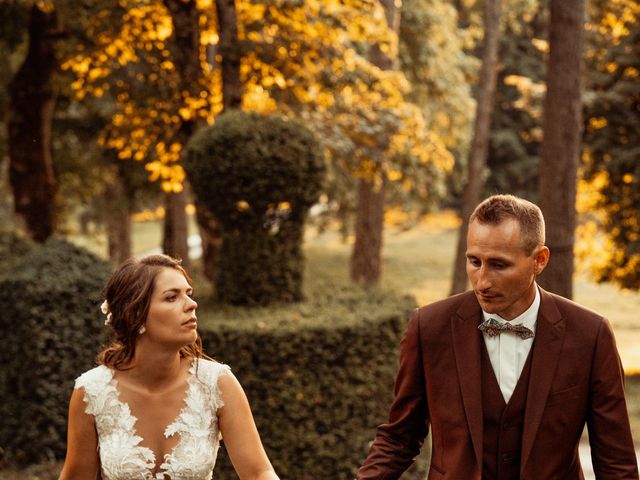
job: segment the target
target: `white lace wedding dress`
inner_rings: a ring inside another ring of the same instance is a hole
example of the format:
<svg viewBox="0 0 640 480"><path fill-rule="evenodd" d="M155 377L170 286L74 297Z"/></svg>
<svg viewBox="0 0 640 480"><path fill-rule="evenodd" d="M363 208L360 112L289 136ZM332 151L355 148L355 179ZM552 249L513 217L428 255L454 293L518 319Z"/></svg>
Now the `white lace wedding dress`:
<svg viewBox="0 0 640 480"><path fill-rule="evenodd" d="M179 433L179 441L169 454L165 455L157 473L152 473L156 466L155 455L150 449L139 445L143 439L136 434L135 425L137 419L133 416L128 405L119 400L117 385L112 370L105 366L99 366L86 372L76 379L75 388L83 387L85 392L86 412L94 416L98 435L98 446L103 480L156 480L169 478L173 480L211 480L218 451L220 436L217 420L217 410L223 403L218 392L217 381L219 376L230 371L228 366L200 358L191 365L184 407L176 418L164 431L165 438Z"/></svg>

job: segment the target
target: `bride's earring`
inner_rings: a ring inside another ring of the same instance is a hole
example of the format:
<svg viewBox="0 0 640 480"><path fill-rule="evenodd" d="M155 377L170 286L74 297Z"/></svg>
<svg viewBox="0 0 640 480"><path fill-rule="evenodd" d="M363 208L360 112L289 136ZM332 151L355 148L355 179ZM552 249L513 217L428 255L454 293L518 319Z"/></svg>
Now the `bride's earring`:
<svg viewBox="0 0 640 480"><path fill-rule="evenodd" d="M138 331L139 335L141 335L145 333L146 331L146 329L144 325L143 326L142 325Z"/></svg>

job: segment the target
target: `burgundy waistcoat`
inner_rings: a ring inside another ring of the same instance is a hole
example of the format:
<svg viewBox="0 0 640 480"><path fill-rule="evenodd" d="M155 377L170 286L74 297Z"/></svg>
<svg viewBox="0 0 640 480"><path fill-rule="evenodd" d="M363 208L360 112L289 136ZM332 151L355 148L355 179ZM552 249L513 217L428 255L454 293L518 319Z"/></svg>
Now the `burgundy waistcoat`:
<svg viewBox="0 0 640 480"><path fill-rule="evenodd" d="M483 339L481 353L482 391L483 423L483 457L482 480L518 480L519 476L524 417L530 373L530 366L533 347L529 354L509 403L506 404L495 375Z"/></svg>

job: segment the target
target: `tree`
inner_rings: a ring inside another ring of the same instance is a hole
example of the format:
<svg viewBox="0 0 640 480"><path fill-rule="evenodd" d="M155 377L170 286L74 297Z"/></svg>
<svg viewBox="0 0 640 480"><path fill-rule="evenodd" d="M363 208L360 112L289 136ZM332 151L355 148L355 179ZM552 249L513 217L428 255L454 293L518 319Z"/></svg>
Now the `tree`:
<svg viewBox="0 0 640 480"><path fill-rule="evenodd" d="M449 167L452 159L437 137L428 134L418 109L406 103L402 93L407 90L406 80L399 72L382 70L365 59L363 46L379 44L382 50L394 50L396 39L384 23L377 22L385 14L379 3L360 0L340 1L333 0L302 5L295 2L238 2L238 45L241 49L242 108L267 113L276 109L287 115L302 118L325 139L324 148L333 153L334 164L351 175L370 175L382 171L392 172L397 181L405 180L402 174L421 165L434 165L435 172ZM211 1L197 3L201 25L199 49L200 75L188 92L180 89L179 67L166 45L174 27L163 4L149 0L145 2L121 2L125 11L120 29L114 30L95 24L100 48L83 50L65 65L78 76L74 86L79 97L108 95L115 100L116 109L105 135L105 145L119 150L121 158L134 158L145 161L152 180L161 180L165 190L180 189L185 176L179 161L182 143L175 134L184 120L193 119L211 122L222 109L220 68L207 62L207 56L220 38ZM389 151L381 152L380 145L389 147Z"/></svg>
<svg viewBox="0 0 640 480"><path fill-rule="evenodd" d="M218 25L219 43L207 53L213 60L209 62L220 64L221 75L222 113L231 109L240 109L242 100L242 86L240 69L242 52L239 45L236 7L235 0L220 0L215 2ZM217 258L222 242L222 232L218 221L210 210L196 197L196 214L200 232L202 251L203 274L211 281L215 281L216 275Z"/></svg>
<svg viewBox="0 0 640 480"><path fill-rule="evenodd" d="M131 239L132 223L131 219L132 209L132 203L128 194L124 177L126 170L123 165L124 162L117 162L113 167L114 172L111 177L111 181L106 183L107 189L104 196L105 204L106 227L108 244L108 253L109 257L114 264L118 265L131 257L132 250ZM117 158L112 151L112 155Z"/></svg>
<svg viewBox="0 0 640 480"><path fill-rule="evenodd" d="M399 34L400 68L411 84L411 89L406 98L420 107L428 130L438 137L450 152L458 159L466 156L473 125L469 113L476 107L470 85L476 80L479 60L464 49L471 41L471 32L458 26L459 15L449 0L404 0L402 6L402 11ZM413 174L419 183L425 182L424 189L438 189L437 183ZM428 202L421 201L421 206Z"/></svg>
<svg viewBox="0 0 640 480"><path fill-rule="evenodd" d="M12 230L17 228L16 217L12 192L9 182L9 173L8 130L9 90L8 86L14 75L18 65L25 55L26 44L25 39L28 22L28 9L19 7L17 3L0 2L0 148L0 217L4 230Z"/></svg>
<svg viewBox="0 0 640 480"><path fill-rule="evenodd" d="M77 217L83 234L93 235L88 226L93 222L96 232L104 229L107 237L107 257L115 264L119 264L132 255L131 231L132 225L131 215L143 196L149 196L149 188L145 188L146 175L141 176L140 165L118 161L117 152L106 150L96 143L98 131L103 128L106 120L104 111L82 107L67 96L68 91L62 88L60 93L55 116L53 120L53 133L55 140L55 174L59 187L60 202L57 209L58 232L65 233L74 228L70 218ZM58 84L63 84L64 75L58 78ZM109 105L92 105L104 109Z"/></svg>
<svg viewBox="0 0 640 480"><path fill-rule="evenodd" d="M440 138L428 128L419 110L404 99L408 92L407 81L397 69L381 69L371 63L371 46L379 44L384 52L394 52L397 36L388 28L381 2L309 2L303 13L300 8L268 8L262 17L272 31L279 31L278 37L252 46L257 58L269 64L262 67L271 73L262 85L277 103L279 110L305 119L318 133L330 155L330 182L326 188L330 201L334 201L342 214L354 204L352 188L364 178L375 186L374 191L387 179L386 190L392 185L403 190L419 192L423 200L438 197L438 188L429 190L423 186L429 180L436 187L442 185L443 171L451 168L452 158ZM379 257L379 247L374 247L371 251ZM377 230L363 228L360 232L373 232ZM373 239L372 244L381 246L381 242ZM299 18L307 18L302 24L297 23ZM257 38L249 32L247 38Z"/></svg>
<svg viewBox="0 0 640 480"><path fill-rule="evenodd" d="M485 184L485 196L498 192L509 192L537 203L537 194L539 155L542 138L542 106L544 97L546 64L545 54L548 50L547 33L548 14L546 6L539 4L535 10L522 12L513 19L505 19L500 45L501 59L498 77L491 130L491 137L487 165L488 174Z"/></svg>
<svg viewBox="0 0 640 480"><path fill-rule="evenodd" d="M31 238L39 242L44 242L55 230L55 200L57 188L53 170L51 135L51 124L55 106L56 94L52 78L58 66L55 49L55 39L60 33L57 13L52 5L40 1L31 7L29 17L29 46L26 58L10 84L10 113L8 128L9 155L10 159L9 172L10 183L13 192L15 212L22 218L26 231Z"/></svg>
<svg viewBox="0 0 640 480"><path fill-rule="evenodd" d="M3 72L8 76L16 69L17 59L24 56L23 45L27 45L28 36L27 21L35 8L64 19L64 23L58 22L55 30L46 34L47 47L52 53L51 61L56 63L50 74L45 70L36 72L40 82L55 90L55 107L46 123L49 134L51 163L30 165L29 175L36 178L51 174L57 193L49 203L50 214L55 221L55 230L65 234L71 226L68 219L77 215L82 217L82 227L86 226L89 219L100 225L108 222L109 252L111 259L118 262L131 253L131 239L123 235L121 231L130 225L130 210L149 194L148 189L139 187L139 172L129 164L123 163L115 166L119 174L115 175L108 159L111 154L96 144L97 132L103 128L110 115L111 104L99 97L89 105L80 105L69 97L71 76L59 70L58 65L79 47L90 48L94 39L87 36L87 27L97 10L101 12L100 19L108 24L115 24L121 9L100 10L107 4L97 2L80 4L59 0L55 2L35 2L25 0L0 4L0 45L11 53L2 57L7 61ZM102 200L119 205L123 202L129 206L125 209L119 208L105 208ZM33 156L32 147L30 143L27 148L20 150L22 157ZM34 109L22 108L34 116ZM27 85L23 82L18 82L23 90ZM0 107L5 111L4 102ZM123 196L116 194L122 190ZM64 42L56 40L64 38ZM33 130L30 123L28 129Z"/></svg>
<svg viewBox="0 0 640 480"><path fill-rule="evenodd" d="M587 222L579 228L589 237L582 240L590 247L582 256L590 264L597 280L614 282L622 288L640 289L640 169L640 115L640 84L638 80L640 69L640 1L606 1L596 1L589 3L590 23L586 56L589 67L586 82L584 121L583 180L578 184L583 192L578 203L580 212Z"/></svg>
<svg viewBox="0 0 640 480"><path fill-rule="evenodd" d="M385 196L388 180L386 171L381 171L373 178L363 177L358 180L357 203L355 229L355 241L352 253L350 267L350 275L353 282L369 285L377 284L381 275L381 262L383 235ZM379 43L371 46L370 61L382 70L392 70L397 69L398 62L397 53L385 53ZM386 22L390 30L397 33L400 22L400 12L399 5L393 0L382 0ZM388 146L381 146L383 151L388 151Z"/></svg>
<svg viewBox="0 0 640 480"><path fill-rule="evenodd" d="M496 83L500 26L500 18L501 0L486 0L484 18L484 34L481 72L479 79L479 85L474 133L467 166L467 178L463 194L461 210L462 224L459 230L451 294L458 293L466 290L467 281L466 270L466 240L469 217L475 207L480 201L484 183L483 177L489 145L491 117Z"/></svg>
<svg viewBox="0 0 640 480"><path fill-rule="evenodd" d="M568 298L572 298L572 280L574 268L574 235L576 223L576 188L582 126L581 121L582 75L585 9L585 0L550 0L549 44L550 48L547 73L547 89L544 105L544 136L542 144L539 177L539 204L545 217L547 227L546 238L553 259L540 277L540 284L545 288Z"/></svg>
<svg viewBox="0 0 640 480"><path fill-rule="evenodd" d="M199 94L199 87L198 80L201 76L200 43L201 37L199 19L200 15L196 5L196 1L164 0L164 5L172 20L172 33L168 40L168 44L176 71L177 88L183 97L192 98ZM166 254L182 259L183 265L188 268L189 264L188 229L186 214L187 199L184 188L178 188L176 183L176 187L165 192L165 218L164 227L163 250ZM180 151L198 126L198 119L190 116L183 116L179 123L172 139L172 143L181 146Z"/></svg>
<svg viewBox="0 0 640 480"><path fill-rule="evenodd" d="M241 65L242 51L239 44L238 31L238 20L235 0L218 0L216 3L216 9L218 25L219 42L215 54L221 57L220 63L222 82L222 98L223 110L238 109L241 107L242 97L242 86L240 69Z"/></svg>

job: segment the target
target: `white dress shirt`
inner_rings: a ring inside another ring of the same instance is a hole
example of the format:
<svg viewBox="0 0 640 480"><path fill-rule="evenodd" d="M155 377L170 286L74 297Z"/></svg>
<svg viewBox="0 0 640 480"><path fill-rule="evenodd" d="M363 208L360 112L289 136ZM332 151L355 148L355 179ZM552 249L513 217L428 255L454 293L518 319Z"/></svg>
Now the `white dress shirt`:
<svg viewBox="0 0 640 480"><path fill-rule="evenodd" d="M504 398L505 402L509 402L530 351L534 338L523 339L514 334L508 333L504 333L492 337L483 333L484 339L492 367ZM536 284L535 297L530 307L520 315L509 322L513 325L521 324L535 332L537 319L540 303L540 294ZM493 318L501 323L508 323L496 314L489 314L483 310L483 321Z"/></svg>

